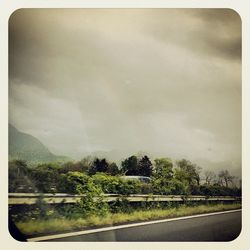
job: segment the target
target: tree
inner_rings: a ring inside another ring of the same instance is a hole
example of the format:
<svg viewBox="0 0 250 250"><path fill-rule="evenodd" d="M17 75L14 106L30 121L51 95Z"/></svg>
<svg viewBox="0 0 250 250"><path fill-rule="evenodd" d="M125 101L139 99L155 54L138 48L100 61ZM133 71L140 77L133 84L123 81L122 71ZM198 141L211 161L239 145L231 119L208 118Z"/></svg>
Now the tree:
<svg viewBox="0 0 250 250"><path fill-rule="evenodd" d="M205 184L207 185L211 185L214 181L215 183L216 175L213 171L212 171L206 171L204 172L205 180Z"/></svg>
<svg viewBox="0 0 250 250"><path fill-rule="evenodd" d="M138 161L137 157L133 155L134 156L131 156L123 161L122 162L121 164L122 168L122 172L126 175L138 175L139 171L138 170Z"/></svg>
<svg viewBox="0 0 250 250"><path fill-rule="evenodd" d="M185 180L187 181L189 185L200 185L200 172L201 168L187 160L183 159L179 161L178 160L177 165L178 167L175 172L175 177L181 181L181 180Z"/></svg>
<svg viewBox="0 0 250 250"><path fill-rule="evenodd" d="M88 172L91 167L92 166L95 159L93 156L88 156L84 157L84 158L80 160L81 166L82 164L83 171Z"/></svg>
<svg viewBox="0 0 250 250"><path fill-rule="evenodd" d="M38 165L36 168L30 170L30 175L35 186L40 192L55 192L60 179L60 175L59 172L61 167L55 163L46 163Z"/></svg>
<svg viewBox="0 0 250 250"><path fill-rule="evenodd" d="M223 170L218 173L220 174L218 174L221 185L225 186L224 185L224 183L226 187L228 187L229 183L233 184L233 180L236 178L230 174L228 170Z"/></svg>
<svg viewBox="0 0 250 250"><path fill-rule="evenodd" d="M176 184L176 182L172 182L173 174L173 164L171 160L172 159L164 158L159 158L154 160L154 170L152 184L154 192L155 193L160 194L164 194L166 195L175 193L175 189L179 189Z"/></svg>
<svg viewBox="0 0 250 250"><path fill-rule="evenodd" d="M144 155L146 156L141 157L143 158L139 160L138 165L138 174L144 176L148 176L148 177L152 175L152 164L148 156Z"/></svg>
<svg viewBox="0 0 250 250"><path fill-rule="evenodd" d="M10 174L15 174L18 178L19 176L24 174L25 176L28 172L28 170L26 161L20 160L15 160L11 162L10 161L9 167L12 171L11 170ZM14 170L16 171L13 171Z"/></svg>
<svg viewBox="0 0 250 250"><path fill-rule="evenodd" d="M89 174L92 175L98 172L102 172L106 173L108 169L108 165L109 165L105 158L104 158L101 160L97 158L96 158L91 167L89 170Z"/></svg>
<svg viewBox="0 0 250 250"><path fill-rule="evenodd" d="M179 161L177 161L177 166L174 170L174 178L184 183L188 188L187 191L188 189L187 193L192 194L199 194L200 192L200 172L201 168L187 160L183 159Z"/></svg>
<svg viewBox="0 0 250 250"><path fill-rule="evenodd" d="M32 188L33 184L32 181L30 179L30 170L27 166L26 162L22 160L14 160L10 162L9 163L9 169L8 173L9 175L9 192L27 192L34 191L33 186Z"/></svg>
<svg viewBox="0 0 250 250"><path fill-rule="evenodd" d="M103 158L100 162L96 164L96 165L97 172L107 172L108 168L108 164L109 165L105 158Z"/></svg>
<svg viewBox="0 0 250 250"><path fill-rule="evenodd" d="M154 177L158 179L161 178L165 178L163 179L169 180L173 178L173 164L171 160L172 159L164 158L159 158L154 160L155 164L154 169Z"/></svg>
<svg viewBox="0 0 250 250"><path fill-rule="evenodd" d="M107 171L107 173L113 176L120 174L119 173L119 169L116 163L112 162L114 163L109 164Z"/></svg>
<svg viewBox="0 0 250 250"><path fill-rule="evenodd" d="M88 167L85 166L82 162L82 161L73 162L69 161L69 162L64 163L60 169L59 171L60 173L75 172L73 171L82 172L87 172L88 168Z"/></svg>

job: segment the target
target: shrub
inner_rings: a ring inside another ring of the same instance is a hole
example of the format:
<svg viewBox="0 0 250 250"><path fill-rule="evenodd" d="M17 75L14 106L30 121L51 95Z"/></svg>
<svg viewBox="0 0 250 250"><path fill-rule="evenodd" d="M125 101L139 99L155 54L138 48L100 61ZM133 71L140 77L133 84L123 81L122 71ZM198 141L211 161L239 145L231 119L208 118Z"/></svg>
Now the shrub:
<svg viewBox="0 0 250 250"><path fill-rule="evenodd" d="M69 172L66 174L62 174L61 176L59 188L60 191L63 192L75 194L83 194L87 192L101 193L101 192L100 188L94 185L90 177L86 174L78 172Z"/></svg>
<svg viewBox="0 0 250 250"><path fill-rule="evenodd" d="M69 172L63 175L61 183L61 187L65 188L66 191L75 194L82 194L84 195L79 202L76 203L73 207L69 208L69 212L71 212L66 215L69 217L76 217L74 218L82 217L86 217L92 215L105 215L108 211L108 203L104 202L102 194L103 194L101 183L94 183L94 179L85 174L78 172ZM106 178L103 176L98 176L99 181Z"/></svg>
<svg viewBox="0 0 250 250"><path fill-rule="evenodd" d="M30 170L30 176L32 179L33 184L39 192L43 192L47 193L48 192L53 192L57 191L57 185L59 182L60 176L58 172L58 171L60 168L60 166L54 163L51 163L47 164L42 164L37 166L37 167Z"/></svg>
<svg viewBox="0 0 250 250"><path fill-rule="evenodd" d="M123 198L119 198L109 204L110 210L113 213L122 213L120 212L128 213L133 211L133 209L131 205L127 199L122 197Z"/></svg>
<svg viewBox="0 0 250 250"><path fill-rule="evenodd" d="M106 174L102 173L98 173L94 175L93 174L92 178L94 185L99 186L105 194L106 193L111 193L118 194L120 191L121 181L119 177L115 176L110 176Z"/></svg>

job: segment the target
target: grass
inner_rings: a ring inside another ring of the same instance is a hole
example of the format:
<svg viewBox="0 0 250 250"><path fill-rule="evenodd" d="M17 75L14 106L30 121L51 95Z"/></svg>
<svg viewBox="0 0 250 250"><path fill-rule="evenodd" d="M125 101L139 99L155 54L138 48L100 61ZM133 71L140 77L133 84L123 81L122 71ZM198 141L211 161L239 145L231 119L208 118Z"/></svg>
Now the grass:
<svg viewBox="0 0 250 250"><path fill-rule="evenodd" d="M178 208L158 209L146 210L135 211L131 213L119 213L113 214L109 213L107 216L103 217L92 216L85 219L80 218L78 219L54 218L55 219L43 220L40 219L36 220L29 220L21 222L17 222L16 224L20 231L27 235L34 235L42 233L46 233L46 234L69 230L73 230L86 229L92 227L97 227L104 226L143 221L147 221L166 218L171 218L190 215L221 211L236 209L241 208L241 204L219 204L215 205L201 205L193 207L182 206Z"/></svg>

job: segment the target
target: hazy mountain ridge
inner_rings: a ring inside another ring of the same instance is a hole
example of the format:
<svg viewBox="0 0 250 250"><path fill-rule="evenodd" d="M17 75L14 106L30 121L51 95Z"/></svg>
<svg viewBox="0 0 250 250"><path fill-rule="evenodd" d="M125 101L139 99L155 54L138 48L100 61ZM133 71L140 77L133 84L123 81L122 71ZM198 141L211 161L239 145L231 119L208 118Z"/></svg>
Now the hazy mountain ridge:
<svg viewBox="0 0 250 250"><path fill-rule="evenodd" d="M69 158L64 156L58 156L50 152L48 148L44 145L35 137L29 134L21 132L13 126L14 125L9 124L9 159L21 159L30 162L45 162L60 161L64 161L69 160Z"/></svg>

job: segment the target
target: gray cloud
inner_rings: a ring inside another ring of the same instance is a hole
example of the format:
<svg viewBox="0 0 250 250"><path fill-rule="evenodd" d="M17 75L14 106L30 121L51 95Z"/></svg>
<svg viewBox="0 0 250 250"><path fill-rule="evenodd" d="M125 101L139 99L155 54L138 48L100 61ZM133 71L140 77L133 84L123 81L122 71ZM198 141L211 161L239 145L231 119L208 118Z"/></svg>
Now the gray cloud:
<svg viewBox="0 0 250 250"><path fill-rule="evenodd" d="M198 56L200 54L204 57L207 53L207 56L212 56L216 58L220 58L237 60L241 60L241 20L239 15L234 11L230 9L198 9L192 10L180 9L178 10L169 11L169 15L166 15L165 10L161 10L156 14L154 12L154 18L152 22L151 31L152 33L167 43L173 43L181 45L187 49L189 49ZM165 25L162 30L162 23L169 23L171 19L171 25ZM180 28L179 23L183 23ZM175 32L177 28L179 32Z"/></svg>
<svg viewBox="0 0 250 250"><path fill-rule="evenodd" d="M141 150L177 158L186 157L194 161L200 158L216 162L233 162L232 169L238 164L240 170L241 148L241 22L239 17L234 11L226 9L80 9L71 10L51 9L22 9L13 14L9 24L9 42L10 122L21 130L35 135L54 152L79 157L93 151L109 151L136 152Z"/></svg>

